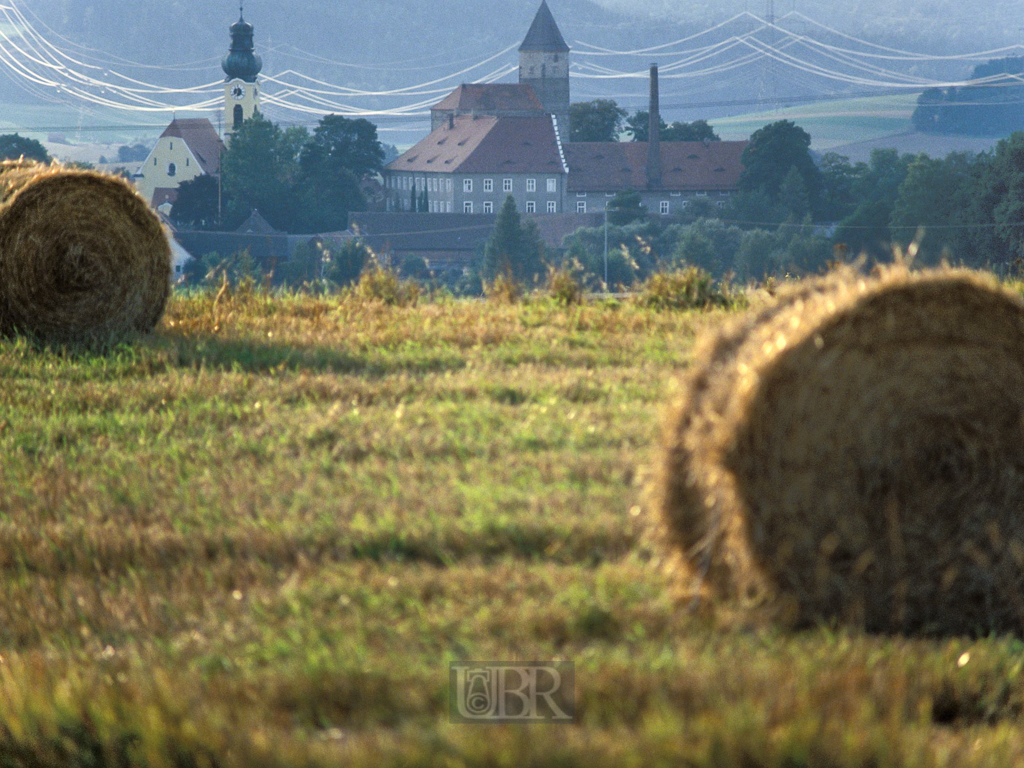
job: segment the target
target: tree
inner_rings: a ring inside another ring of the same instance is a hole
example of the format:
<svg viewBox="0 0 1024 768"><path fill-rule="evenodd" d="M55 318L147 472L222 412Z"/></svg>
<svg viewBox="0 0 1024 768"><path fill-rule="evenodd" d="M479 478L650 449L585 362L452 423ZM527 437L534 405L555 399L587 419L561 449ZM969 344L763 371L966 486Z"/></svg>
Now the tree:
<svg viewBox="0 0 1024 768"><path fill-rule="evenodd" d="M632 190L618 192L607 204L609 222L618 226L623 226L646 217L647 209L642 203L642 199L639 192Z"/></svg>
<svg viewBox="0 0 1024 768"><path fill-rule="evenodd" d="M735 226L727 224L717 219L700 219L682 230L671 260L677 265L696 265L716 275L722 275L731 270L742 241L742 230Z"/></svg>
<svg viewBox="0 0 1024 768"><path fill-rule="evenodd" d="M304 201L293 194L300 174L299 155L310 134L303 128L282 129L257 112L250 119L246 120L232 138L230 145L222 157L222 181L225 194L232 200L232 219L243 219L254 207L277 229L293 232L299 231L302 227Z"/></svg>
<svg viewBox="0 0 1024 768"><path fill-rule="evenodd" d="M919 228L924 228L925 235L920 244L919 259L922 263L936 264L950 241L950 231L947 227L954 219L961 202L958 192L970 179L973 160L964 153L953 153L944 160L934 159L922 154L918 156L910 163L907 174L899 188L890 219L890 228L893 239L905 246L915 238ZM942 230L928 230L934 226L942 226Z"/></svg>
<svg viewBox="0 0 1024 768"><path fill-rule="evenodd" d="M740 192L763 190L773 202L778 202L782 183L794 167L802 179L813 212L816 216L821 210L823 184L821 174L810 153L811 135L790 121L782 120L765 126L754 133L741 158L744 168L739 181Z"/></svg>
<svg viewBox="0 0 1024 768"><path fill-rule="evenodd" d="M365 119L351 119L336 115L327 115L320 121L312 136L302 148L300 160L303 172L309 178L331 177L343 170L351 171L358 179L381 170L385 156L385 152L378 138L376 126Z"/></svg>
<svg viewBox="0 0 1024 768"><path fill-rule="evenodd" d="M362 241L354 239L348 239L339 247L324 247L324 256L323 277L341 286L346 286L356 281L371 258L373 254Z"/></svg>
<svg viewBox="0 0 1024 768"><path fill-rule="evenodd" d="M630 134L632 142L647 142L649 139L649 124L650 116L649 111L643 110L639 110L625 120L625 133ZM659 116L660 122L660 132L663 134L668 128L667 124Z"/></svg>
<svg viewBox="0 0 1024 768"><path fill-rule="evenodd" d="M150 151L147 147L141 144L127 145L118 147L118 162L123 163L143 162L148 158Z"/></svg>
<svg viewBox="0 0 1024 768"><path fill-rule="evenodd" d="M382 168L385 152L377 136L376 126L364 119L351 119L335 115L328 115L321 120L313 134L302 146L299 154L301 197L304 202L302 221L307 231L327 231L347 229L349 211L366 209L366 201L360 189L360 180ZM412 211L418 210L414 200Z"/></svg>
<svg viewBox="0 0 1024 768"><path fill-rule="evenodd" d="M1006 135L1020 128L1024 121L1024 90L1021 86L1020 76L1024 73L1024 57L1007 57L978 64L968 79L981 84L943 89L929 88L920 95L912 120L918 130L934 133L987 136Z"/></svg>
<svg viewBox="0 0 1024 768"><path fill-rule="evenodd" d="M891 236L889 225L900 187L906 177L913 157L909 155L900 156L895 149L875 149L867 165L858 164L853 184L853 196L858 202L853 212L841 221L834 238L837 244L844 244L852 254L864 253L877 258L888 258L891 254Z"/></svg>
<svg viewBox="0 0 1024 768"><path fill-rule="evenodd" d="M787 212L789 219L796 221L802 221L810 212L810 203L807 190L802 176L794 165L787 174L780 185L778 199L779 203Z"/></svg>
<svg viewBox="0 0 1024 768"><path fill-rule="evenodd" d="M16 134L0 136L0 160L17 160L23 158L27 160L34 160L46 164L51 163L51 158L43 145L39 141Z"/></svg>
<svg viewBox="0 0 1024 768"><path fill-rule="evenodd" d="M573 142L616 142L622 126L622 119L628 114L612 99L598 99L593 101L571 104L570 109L570 120L571 128L569 140Z"/></svg>
<svg viewBox="0 0 1024 768"><path fill-rule="evenodd" d="M218 180L212 176L204 174L179 185L177 197L170 215L172 223L178 228L205 230L216 228L220 223L219 187Z"/></svg>
<svg viewBox="0 0 1024 768"><path fill-rule="evenodd" d="M410 254L404 257L399 267L399 274L404 278L424 281L432 279L432 274L426 261L423 257L414 254Z"/></svg>
<svg viewBox="0 0 1024 768"><path fill-rule="evenodd" d="M669 125L661 118L659 133L660 140L668 142L701 141L720 141L719 137L705 120L699 120L689 123L676 121ZM639 110L626 119L625 132L631 135L631 140L635 142L645 142L649 140L649 111Z"/></svg>
<svg viewBox="0 0 1024 768"><path fill-rule="evenodd" d="M544 247L535 223L531 220L523 223L512 195L508 195L495 221L494 228L485 246L481 271L485 280L491 281L500 275L508 276L521 283L530 283L542 273Z"/></svg>
<svg viewBox="0 0 1024 768"><path fill-rule="evenodd" d="M690 123L676 121L660 132L660 140L668 142L682 142L693 141L710 142L719 141L720 138L705 120L698 120Z"/></svg>
<svg viewBox="0 0 1024 768"><path fill-rule="evenodd" d="M829 221L837 221L851 214L856 204L854 196L854 185L858 176L866 172L867 166L861 162L856 166L851 165L848 157L830 151L822 156L819 163L823 184L821 210L823 219Z"/></svg>
<svg viewBox="0 0 1024 768"><path fill-rule="evenodd" d="M1007 246L1014 257L1019 258L1024 256L1024 230L1021 226L1024 221L1024 133L1018 132L999 142L996 149L993 165L1002 192L992 212L997 234L1002 242Z"/></svg>

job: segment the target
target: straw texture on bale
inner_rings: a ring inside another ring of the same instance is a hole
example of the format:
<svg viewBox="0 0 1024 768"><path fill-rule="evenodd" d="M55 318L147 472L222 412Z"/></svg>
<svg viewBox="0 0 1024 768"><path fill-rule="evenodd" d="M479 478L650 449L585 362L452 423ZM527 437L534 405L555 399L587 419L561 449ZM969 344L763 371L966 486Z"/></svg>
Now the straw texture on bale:
<svg viewBox="0 0 1024 768"><path fill-rule="evenodd" d="M794 286L767 308L746 315L697 346L696 361L669 412L653 489L660 524L683 595L726 616L773 619L793 627L835 620L873 631L936 634L1024 632L1024 302L992 281L962 270L943 270L914 274L895 268L870 279L848 272Z"/></svg>
<svg viewBox="0 0 1024 768"><path fill-rule="evenodd" d="M157 217L130 184L119 178L88 171L21 162L0 164L0 334L24 334L45 343L72 344L110 344L135 333L151 331L162 316L170 290L171 258L168 237Z"/></svg>

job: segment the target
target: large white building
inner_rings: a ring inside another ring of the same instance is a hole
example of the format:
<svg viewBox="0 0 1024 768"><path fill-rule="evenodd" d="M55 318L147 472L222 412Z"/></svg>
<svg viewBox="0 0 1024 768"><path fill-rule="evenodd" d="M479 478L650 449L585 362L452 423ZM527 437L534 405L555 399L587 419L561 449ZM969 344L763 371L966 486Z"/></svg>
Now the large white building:
<svg viewBox="0 0 1024 768"><path fill-rule="evenodd" d="M737 188L742 170L741 156L748 142L660 142L660 104L656 66L651 68L650 140L646 142L571 142L569 119L570 91L568 47L545 0L543 1L519 50L519 82L514 84L463 84L431 109L431 134L387 166L384 172L387 211L399 213L496 214L509 194L524 214L601 214L617 193L637 191L649 212L666 216L683 214L694 200L705 198L722 207Z"/></svg>

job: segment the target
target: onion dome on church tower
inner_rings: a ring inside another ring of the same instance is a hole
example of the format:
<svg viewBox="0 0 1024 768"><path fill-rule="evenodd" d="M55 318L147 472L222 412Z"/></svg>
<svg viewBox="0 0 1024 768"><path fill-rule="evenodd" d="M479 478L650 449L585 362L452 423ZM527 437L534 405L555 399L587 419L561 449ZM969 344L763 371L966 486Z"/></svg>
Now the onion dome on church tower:
<svg viewBox="0 0 1024 768"><path fill-rule="evenodd" d="M238 79L251 83L255 81L262 68L262 61L260 56L256 55L253 41L254 33L254 27L244 20L240 6L240 20L230 27L230 32L232 41L229 53L222 61L222 67L229 81Z"/></svg>

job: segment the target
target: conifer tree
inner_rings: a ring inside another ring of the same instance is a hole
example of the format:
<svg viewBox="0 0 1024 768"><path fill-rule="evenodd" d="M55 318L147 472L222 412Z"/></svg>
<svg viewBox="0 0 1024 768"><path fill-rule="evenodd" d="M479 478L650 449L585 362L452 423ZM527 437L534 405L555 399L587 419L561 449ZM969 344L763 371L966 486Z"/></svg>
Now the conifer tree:
<svg viewBox="0 0 1024 768"><path fill-rule="evenodd" d="M535 223L528 220L524 225L512 195L508 195L495 221L494 229L485 246L485 251L481 270L483 279L490 281L502 274L522 283L531 283L542 273L544 247Z"/></svg>

